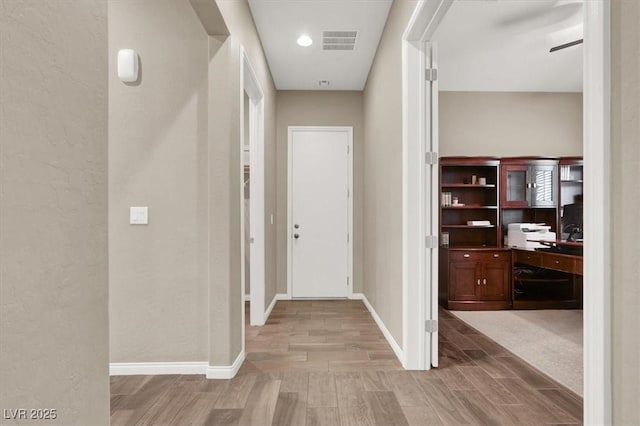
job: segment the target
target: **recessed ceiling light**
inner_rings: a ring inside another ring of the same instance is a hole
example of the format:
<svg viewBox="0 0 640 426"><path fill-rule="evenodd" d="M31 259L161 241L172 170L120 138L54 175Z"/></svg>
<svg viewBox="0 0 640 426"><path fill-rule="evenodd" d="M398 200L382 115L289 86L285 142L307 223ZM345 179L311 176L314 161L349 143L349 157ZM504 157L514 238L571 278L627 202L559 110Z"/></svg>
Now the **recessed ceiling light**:
<svg viewBox="0 0 640 426"><path fill-rule="evenodd" d="M301 35L297 40L298 45L302 46L303 47L307 47L311 45L312 45L313 41L308 35Z"/></svg>

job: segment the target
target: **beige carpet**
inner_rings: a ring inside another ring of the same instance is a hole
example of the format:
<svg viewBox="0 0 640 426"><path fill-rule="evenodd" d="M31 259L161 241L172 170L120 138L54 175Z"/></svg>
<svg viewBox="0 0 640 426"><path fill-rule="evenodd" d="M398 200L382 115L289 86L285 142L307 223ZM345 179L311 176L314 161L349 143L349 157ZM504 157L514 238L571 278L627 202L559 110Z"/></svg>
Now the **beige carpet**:
<svg viewBox="0 0 640 426"><path fill-rule="evenodd" d="M553 378L579 395L583 396L583 323L582 310L533 310L529 311L451 311L451 313L497 342L529 363Z"/></svg>

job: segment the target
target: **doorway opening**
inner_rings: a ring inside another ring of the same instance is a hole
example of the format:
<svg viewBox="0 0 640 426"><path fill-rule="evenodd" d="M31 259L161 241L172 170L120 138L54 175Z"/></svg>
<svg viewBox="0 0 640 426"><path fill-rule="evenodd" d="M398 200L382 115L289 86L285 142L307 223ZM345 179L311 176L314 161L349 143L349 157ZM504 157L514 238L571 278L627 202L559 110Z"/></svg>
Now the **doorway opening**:
<svg viewBox="0 0 640 426"><path fill-rule="evenodd" d="M438 211L441 199L435 172L438 168L438 97L433 95L432 73L424 70L438 67L434 55L437 46L431 43L433 36L454 0L440 0L435 2L423 1L417 7L405 34L403 43L404 97L405 116L403 138L404 166L403 179L405 196L403 230L405 269L403 283L405 303L404 320L405 352L409 368L427 369L437 365L437 352L434 353L433 337L438 332L436 327L424 327L425 321L437 320L439 223ZM583 130L584 174L590 178L584 182L585 210L590 213L584 224L584 233L587 237L584 253L584 377L584 423L610 424L611 408L610 371L610 253L601 247L609 247L607 234L609 197L606 190L610 177L609 154L609 84L610 64L608 39L610 23L609 6L606 2L584 2L584 68L582 77L584 90L583 105Z"/></svg>
<svg viewBox="0 0 640 426"><path fill-rule="evenodd" d="M250 298L250 325L264 325L265 319L265 260L264 153L264 95L250 62L243 48L240 48L240 147L240 161L241 185L239 189L241 204L240 212L241 232L241 285L243 297L242 304L243 320L242 324L243 336L243 353L244 351L244 335L245 297Z"/></svg>

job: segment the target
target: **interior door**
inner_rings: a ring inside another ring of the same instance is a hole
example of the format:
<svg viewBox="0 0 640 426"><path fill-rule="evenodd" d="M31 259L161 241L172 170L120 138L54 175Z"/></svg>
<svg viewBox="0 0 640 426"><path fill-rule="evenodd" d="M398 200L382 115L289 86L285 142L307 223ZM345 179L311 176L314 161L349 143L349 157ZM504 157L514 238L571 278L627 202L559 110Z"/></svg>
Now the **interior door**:
<svg viewBox="0 0 640 426"><path fill-rule="evenodd" d="M352 130L348 128L299 128L290 128L290 225L291 293L293 298L345 298L349 292L349 264L350 254L349 213L349 160Z"/></svg>
<svg viewBox="0 0 640 426"><path fill-rule="evenodd" d="M436 154L431 156L432 161L425 165L425 187L427 191L424 198L425 223L430 227L428 235L439 236L439 169L437 161L433 161L437 156L439 149L439 134L438 127L439 117L438 78L437 43L425 43L425 68L434 70L425 85L425 100L426 126L425 130L426 150ZM426 250L425 263L426 268L425 277L425 320L438 322L438 288L439 276L438 245L434 244L431 248ZM425 344L426 366L438 367L439 340L437 326L425 337Z"/></svg>

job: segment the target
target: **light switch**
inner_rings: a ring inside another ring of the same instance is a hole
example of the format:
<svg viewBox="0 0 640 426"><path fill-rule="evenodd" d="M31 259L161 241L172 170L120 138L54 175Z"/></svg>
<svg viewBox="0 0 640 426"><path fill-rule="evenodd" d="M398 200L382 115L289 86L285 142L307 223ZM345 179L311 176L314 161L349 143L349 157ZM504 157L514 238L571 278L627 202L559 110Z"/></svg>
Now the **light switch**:
<svg viewBox="0 0 640 426"><path fill-rule="evenodd" d="M148 207L130 207L130 225L148 225Z"/></svg>

